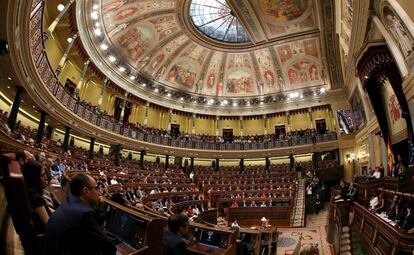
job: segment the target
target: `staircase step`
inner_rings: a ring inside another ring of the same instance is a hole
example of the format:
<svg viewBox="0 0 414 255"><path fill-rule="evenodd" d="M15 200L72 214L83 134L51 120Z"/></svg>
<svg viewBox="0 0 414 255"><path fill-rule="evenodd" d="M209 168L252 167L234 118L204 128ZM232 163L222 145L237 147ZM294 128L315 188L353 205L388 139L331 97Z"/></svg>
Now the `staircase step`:
<svg viewBox="0 0 414 255"><path fill-rule="evenodd" d="M351 240L347 239L342 240L341 238L341 241L339 243L340 245L344 245L351 244Z"/></svg>
<svg viewBox="0 0 414 255"><path fill-rule="evenodd" d="M348 233L342 233L341 238L342 239L348 238L346 239L350 238L350 234Z"/></svg>
<svg viewBox="0 0 414 255"><path fill-rule="evenodd" d="M340 251L350 251L351 250L351 246L348 244L344 244L346 245L341 245L340 247Z"/></svg>

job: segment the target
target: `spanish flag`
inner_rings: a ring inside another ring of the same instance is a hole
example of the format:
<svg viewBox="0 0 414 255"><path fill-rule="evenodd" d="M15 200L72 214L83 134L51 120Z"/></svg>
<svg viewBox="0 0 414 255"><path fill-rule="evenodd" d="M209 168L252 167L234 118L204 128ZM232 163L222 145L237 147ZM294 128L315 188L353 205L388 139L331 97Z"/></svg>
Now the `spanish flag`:
<svg viewBox="0 0 414 255"><path fill-rule="evenodd" d="M388 174L391 175L392 173L393 167L395 163L394 155L391 146L391 142L389 137L388 136L387 143L387 151L388 159L387 163L388 167Z"/></svg>

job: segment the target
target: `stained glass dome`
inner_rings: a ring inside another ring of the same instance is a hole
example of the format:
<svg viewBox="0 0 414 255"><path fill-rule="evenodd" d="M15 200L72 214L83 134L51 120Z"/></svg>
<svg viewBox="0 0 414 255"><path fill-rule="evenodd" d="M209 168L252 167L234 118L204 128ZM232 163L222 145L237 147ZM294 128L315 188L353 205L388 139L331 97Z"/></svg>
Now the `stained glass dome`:
<svg viewBox="0 0 414 255"><path fill-rule="evenodd" d="M233 12L225 0L192 0L190 7L190 17L195 27L203 34L209 37L220 41L232 43L245 43L250 42L250 40L242 25Z"/></svg>

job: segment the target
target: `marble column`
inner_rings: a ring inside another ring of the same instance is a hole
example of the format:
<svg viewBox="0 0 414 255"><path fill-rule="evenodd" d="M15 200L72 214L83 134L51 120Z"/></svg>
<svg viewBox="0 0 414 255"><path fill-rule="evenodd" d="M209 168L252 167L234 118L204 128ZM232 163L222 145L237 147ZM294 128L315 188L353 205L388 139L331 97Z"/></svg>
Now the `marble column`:
<svg viewBox="0 0 414 255"><path fill-rule="evenodd" d="M76 88L76 92L75 92L79 97L80 98L80 92L82 88L87 71L90 63L90 60L88 60L84 63L83 67L79 81Z"/></svg>
<svg viewBox="0 0 414 255"><path fill-rule="evenodd" d="M103 85L101 89L99 98L98 103L98 108L101 110L103 100L103 96L107 86L109 82L109 79L106 78L104 81Z"/></svg>
<svg viewBox="0 0 414 255"><path fill-rule="evenodd" d="M54 31L56 27L62 18L66 13L70 7L75 1L76 0L70 0L64 7L64 8L58 15L43 34L43 40L45 43L47 42Z"/></svg>
<svg viewBox="0 0 414 255"><path fill-rule="evenodd" d="M90 145L89 149L88 156L89 159L93 159L94 155L94 153L95 139L96 138L92 137L90 139Z"/></svg>
<svg viewBox="0 0 414 255"><path fill-rule="evenodd" d="M23 87L19 86L16 86L16 93L14 99L8 119L7 124L9 128L13 131L15 129L17 117L24 90Z"/></svg>
<svg viewBox="0 0 414 255"><path fill-rule="evenodd" d="M124 123L124 118L125 110L127 102L128 94L130 93L126 92L125 93L124 98L122 106L122 110L121 110L119 122L122 123Z"/></svg>
<svg viewBox="0 0 414 255"><path fill-rule="evenodd" d="M41 114L39 123L36 138L36 142L37 144L41 144L43 141L44 134L45 128L46 116L47 118L47 113L43 111L40 111Z"/></svg>
<svg viewBox="0 0 414 255"><path fill-rule="evenodd" d="M69 143L71 128L66 126L65 128L65 132L63 144L63 148L66 153L69 149Z"/></svg>
<svg viewBox="0 0 414 255"><path fill-rule="evenodd" d="M58 65L55 71L56 76L59 77L66 62L70 51L74 43L78 36L78 33L75 34L75 35L71 37L72 39L67 45L65 49L65 50L64 54L60 60Z"/></svg>

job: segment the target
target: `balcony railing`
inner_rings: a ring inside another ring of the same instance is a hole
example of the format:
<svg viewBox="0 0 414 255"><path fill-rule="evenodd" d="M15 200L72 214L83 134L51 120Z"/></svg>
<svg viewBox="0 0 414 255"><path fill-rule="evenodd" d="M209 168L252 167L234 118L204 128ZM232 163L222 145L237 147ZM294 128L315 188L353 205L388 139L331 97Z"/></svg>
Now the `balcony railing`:
<svg viewBox="0 0 414 255"><path fill-rule="evenodd" d="M218 142L207 142L190 138L186 139L177 139L160 135L147 134L146 132L125 126L113 120L109 117L99 112L90 109L84 105L76 98L67 91L62 86L51 67L44 49L42 37L42 24L44 1L34 0L32 3L32 10L30 24L30 43L32 59L37 69L40 78L52 94L69 110L81 118L101 128L123 136L146 142L167 146L192 149L211 150L260 150L305 145L309 144L333 141L337 140L336 133L310 135L299 137L293 137L282 140L270 140L263 142L234 142L230 143Z"/></svg>

